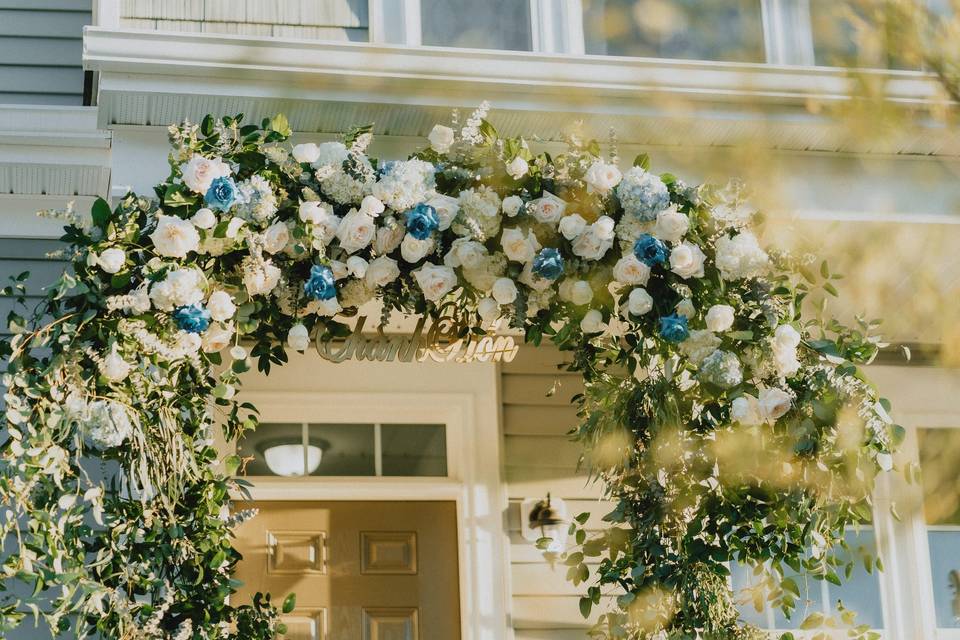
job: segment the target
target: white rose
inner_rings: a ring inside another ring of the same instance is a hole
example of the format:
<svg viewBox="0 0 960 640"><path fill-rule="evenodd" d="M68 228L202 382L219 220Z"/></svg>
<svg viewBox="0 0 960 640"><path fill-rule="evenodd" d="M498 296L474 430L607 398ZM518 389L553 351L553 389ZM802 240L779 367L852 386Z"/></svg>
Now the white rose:
<svg viewBox="0 0 960 640"><path fill-rule="evenodd" d="M622 178L622 173L616 165L606 163L601 160L596 160L590 167L586 173L584 179L588 186L588 191L606 194L618 184Z"/></svg>
<svg viewBox="0 0 960 640"><path fill-rule="evenodd" d="M710 307L705 317L707 328L713 332L724 332L730 329L735 321L734 308L728 305L718 304Z"/></svg>
<svg viewBox="0 0 960 640"><path fill-rule="evenodd" d="M250 296L266 294L273 290L279 282L281 275L281 270L270 262L264 263L263 268L259 268L244 270L243 281L245 287Z"/></svg>
<svg viewBox="0 0 960 640"><path fill-rule="evenodd" d="M201 342L201 346L204 352L209 353L219 352L231 343L234 333L234 327L233 323L222 325L218 323L213 323L202 335Z"/></svg>
<svg viewBox="0 0 960 640"><path fill-rule="evenodd" d="M344 216L337 230L337 236L341 247L348 253L353 253L367 247L373 239L376 232L375 219L371 216L356 210L352 210Z"/></svg>
<svg viewBox="0 0 960 640"><path fill-rule="evenodd" d="M320 152L318 145L314 143L304 143L293 146L292 153L295 160L299 163L306 163L311 164L319 160Z"/></svg>
<svg viewBox="0 0 960 640"><path fill-rule="evenodd" d="M350 272L346 263L338 260L332 260L329 265L335 280L340 280L347 277Z"/></svg>
<svg viewBox="0 0 960 640"><path fill-rule="evenodd" d="M731 405L731 419L734 421L746 426L750 426L759 425L763 420L760 411L758 399L749 394L745 394L734 399Z"/></svg>
<svg viewBox="0 0 960 640"><path fill-rule="evenodd" d="M213 228L217 222L217 218L215 213L210 209L205 207L200 209L192 216L190 220L195 227L206 230Z"/></svg>
<svg viewBox="0 0 960 640"><path fill-rule="evenodd" d="M602 313L595 309L591 309L586 313L581 321L580 326L581 330L586 334L600 333L604 330L603 317Z"/></svg>
<svg viewBox="0 0 960 640"><path fill-rule="evenodd" d="M507 217L513 217L517 215L523 205L523 201L521 197L514 195L506 197L502 202L502 210Z"/></svg>
<svg viewBox="0 0 960 640"><path fill-rule="evenodd" d="M369 265L367 261L361 257L357 256L352 256L347 259L346 265L350 274L357 278L362 279L364 278Z"/></svg>
<svg viewBox="0 0 960 640"><path fill-rule="evenodd" d="M114 344L109 354L107 354L99 364L99 370L103 377L112 382L118 382L124 380L128 375L132 367L123 358L117 351L116 343Z"/></svg>
<svg viewBox="0 0 960 640"><path fill-rule="evenodd" d="M221 290L213 292L209 297L206 306L210 314L212 319L218 322L225 322L233 317L236 312L237 308L230 294Z"/></svg>
<svg viewBox="0 0 960 640"><path fill-rule="evenodd" d="M392 225L381 226L377 229L377 233L374 242L374 248L377 253L382 255L391 253L401 244L406 232L404 225L397 223Z"/></svg>
<svg viewBox="0 0 960 640"><path fill-rule="evenodd" d="M698 245L688 242L683 242L671 250L669 261L673 272L685 279L692 277L703 277L705 256Z"/></svg>
<svg viewBox="0 0 960 640"><path fill-rule="evenodd" d="M373 195L367 195L362 200L360 208L361 213L364 213L373 217L376 217L386 209L382 201Z"/></svg>
<svg viewBox="0 0 960 640"><path fill-rule="evenodd" d="M298 210L298 215L301 221L309 223L318 224L322 223L324 219L332 214L332 209L329 204L319 201L306 201L300 203Z"/></svg>
<svg viewBox="0 0 960 640"><path fill-rule="evenodd" d="M449 228L455 219L460 208L459 199L442 194L436 194L425 203L435 208L439 222L438 229L443 231Z"/></svg>
<svg viewBox="0 0 960 640"><path fill-rule="evenodd" d="M565 215L559 222L559 231L568 241L572 241L584 231L587 225L586 220L578 214Z"/></svg>
<svg viewBox="0 0 960 640"><path fill-rule="evenodd" d="M390 258L385 256L381 256L371 261L366 269L365 278L368 285L372 287L380 286L384 286L395 280L401 274L396 260Z"/></svg>
<svg viewBox="0 0 960 640"><path fill-rule="evenodd" d="M689 298L685 298L678 303L675 308L678 314L687 318L688 319L692 319L696 314L696 310L691 299Z"/></svg>
<svg viewBox="0 0 960 640"><path fill-rule="evenodd" d="M293 349L297 351L304 351L309 347L310 341L308 330L302 323L297 323L292 327L288 333L287 340L288 345Z"/></svg>
<svg viewBox="0 0 960 640"><path fill-rule="evenodd" d="M578 280L571 285L570 294L570 300L576 305L584 305L589 303L593 298L593 291L588 281Z"/></svg>
<svg viewBox="0 0 960 640"><path fill-rule="evenodd" d="M496 302L503 305L512 304L516 299L518 294L518 290L513 280L505 277L500 277L494 283L492 289L492 295Z"/></svg>
<svg viewBox="0 0 960 640"><path fill-rule="evenodd" d="M289 242L290 236L289 229L284 222L278 221L267 228L263 235L263 248L267 253L274 254L283 250Z"/></svg>
<svg viewBox="0 0 960 640"><path fill-rule="evenodd" d="M500 306L496 300L489 297L481 299L478 305L477 310L480 317L485 323L491 323L498 319L500 315Z"/></svg>
<svg viewBox="0 0 960 640"><path fill-rule="evenodd" d="M454 132L452 128L437 124L433 128L428 136L429 141L432 149L438 153L446 153L454 142Z"/></svg>
<svg viewBox="0 0 960 640"><path fill-rule="evenodd" d="M176 336L175 341L175 348L181 353L185 355L195 353L199 351L202 345L202 339L200 335L194 333L183 331L179 331Z"/></svg>
<svg viewBox="0 0 960 640"><path fill-rule="evenodd" d="M424 240L420 240L409 234L407 234L401 243L401 256L406 262L413 263L417 262L425 257L432 252L435 246L435 240L431 237Z"/></svg>
<svg viewBox="0 0 960 640"><path fill-rule="evenodd" d="M196 154L189 161L180 166L183 182L188 188L197 193L206 194L215 179L228 176L232 173L229 166L218 157L211 160Z"/></svg>
<svg viewBox="0 0 960 640"><path fill-rule="evenodd" d="M155 307L162 311L169 311L176 307L189 305L201 302L203 298L202 279L200 272L191 268L179 269L168 272L163 280L153 284L150 290L149 296Z"/></svg>
<svg viewBox="0 0 960 640"><path fill-rule="evenodd" d="M518 180L528 173L529 166L526 160L519 156L517 156L506 166L506 170L509 175L516 180Z"/></svg>
<svg viewBox="0 0 960 640"><path fill-rule="evenodd" d="M613 220L606 216L602 216L590 226L573 241L572 248L574 254L587 260L600 260L612 246L615 237L614 228L615 224Z"/></svg>
<svg viewBox="0 0 960 640"><path fill-rule="evenodd" d="M772 423L784 415L790 410L792 402L792 396L781 389L777 388L765 388L760 391L758 398L758 407L763 420Z"/></svg>
<svg viewBox="0 0 960 640"><path fill-rule="evenodd" d="M544 195L540 198L530 202L530 206L531 213L535 219L542 223L549 224L557 223L563 215L566 207L567 203L552 193L544 191Z"/></svg>
<svg viewBox="0 0 960 640"><path fill-rule="evenodd" d="M112 274L119 272L124 266L126 258L126 254L122 249L116 248L108 248L101 253L98 258L98 263L103 270L107 273Z"/></svg>
<svg viewBox="0 0 960 640"><path fill-rule="evenodd" d="M427 300L437 302L457 285L457 277L453 269L449 267L426 263L412 274Z"/></svg>
<svg viewBox="0 0 960 640"><path fill-rule="evenodd" d="M793 326L787 324L778 326L774 334L774 339L777 344L783 348L796 349L799 345L801 341L801 335L795 330Z"/></svg>
<svg viewBox="0 0 960 640"><path fill-rule="evenodd" d="M225 234L226 237L232 239L236 238L240 230L246 223L244 219L237 217L233 217L229 222Z"/></svg>
<svg viewBox="0 0 960 640"><path fill-rule="evenodd" d="M457 267L461 266L467 269L477 269L481 267L485 258L488 254L486 247L482 244L476 241L463 238L459 238L453 242L450 251L445 255L444 263L448 266Z"/></svg>
<svg viewBox="0 0 960 640"><path fill-rule="evenodd" d="M775 331L772 347L775 366L779 375L786 377L792 377L800 368L800 363L797 357L797 349L801 340L800 334L790 325L779 325Z"/></svg>
<svg viewBox="0 0 960 640"><path fill-rule="evenodd" d="M645 285L649 279L650 271L650 267L638 260L633 253L629 253L620 258L613 268L613 276L616 281L624 284L639 285Z"/></svg>
<svg viewBox="0 0 960 640"><path fill-rule="evenodd" d="M334 297L327 300L316 301L316 314L319 316L327 316L327 317L335 315L340 312L342 308L337 298Z"/></svg>
<svg viewBox="0 0 960 640"><path fill-rule="evenodd" d="M653 299L645 289L641 287L637 287L632 290L628 297L628 310L631 315L644 315L653 309Z"/></svg>
<svg viewBox="0 0 960 640"><path fill-rule="evenodd" d="M156 230L150 236L157 254L168 257L185 258L189 252L198 250L199 244L199 234L195 228L189 221L173 216L159 214Z"/></svg>
<svg viewBox="0 0 960 640"><path fill-rule="evenodd" d="M682 238L689 228L689 219L686 214L681 213L677 210L676 205L672 205L671 207L659 213L654 228L653 235L659 239L666 242L679 242Z"/></svg>
<svg viewBox="0 0 960 640"><path fill-rule="evenodd" d="M525 263L533 260L540 245L535 235L531 230L526 233L517 228L510 228L504 230L501 237L501 242L504 252L508 259L516 262Z"/></svg>

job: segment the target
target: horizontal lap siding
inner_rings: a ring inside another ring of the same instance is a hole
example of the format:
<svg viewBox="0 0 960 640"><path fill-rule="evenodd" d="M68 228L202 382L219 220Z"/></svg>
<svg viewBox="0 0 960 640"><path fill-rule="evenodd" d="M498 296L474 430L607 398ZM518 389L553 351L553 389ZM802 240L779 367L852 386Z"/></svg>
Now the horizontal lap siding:
<svg viewBox="0 0 960 640"><path fill-rule="evenodd" d="M27 318L45 294L45 289L54 283L63 273L68 263L61 258L48 256L49 254L63 248L62 244L54 240L0 238L0 289L10 284L10 277L15 277L24 272L29 272L29 276L25 281L27 292L26 308L15 304L15 300L8 298L0 298L0 335L8 337L7 313L14 308L18 314Z"/></svg>
<svg viewBox="0 0 960 640"><path fill-rule="evenodd" d="M82 67L82 28L91 22L91 0L0 0L0 104L35 104L82 105L84 78Z"/></svg>
<svg viewBox="0 0 960 640"><path fill-rule="evenodd" d="M610 511L610 505L600 500L600 488L577 466L581 447L566 434L579 423L571 398L583 390L580 376L555 367L565 356L553 348L523 346L514 362L503 365L501 378L506 480L510 501L507 524L510 547L513 625L517 640L583 640L588 622L580 616L578 602L582 587L576 587L565 580L566 566L551 568L533 544L521 538L520 503L525 498L544 497L547 493L565 500L570 516L585 512L591 514L586 524L590 530L602 527L602 517Z"/></svg>
<svg viewBox="0 0 960 640"><path fill-rule="evenodd" d="M153 29L163 31L217 33L302 39L364 41L368 40L368 0L121 0L121 26L140 29Z"/></svg>

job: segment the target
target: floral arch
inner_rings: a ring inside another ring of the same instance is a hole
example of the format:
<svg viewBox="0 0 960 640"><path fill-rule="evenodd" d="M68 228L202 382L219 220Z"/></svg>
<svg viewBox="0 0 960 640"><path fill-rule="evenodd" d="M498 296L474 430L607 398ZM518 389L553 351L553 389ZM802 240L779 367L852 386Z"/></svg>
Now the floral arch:
<svg viewBox="0 0 960 640"><path fill-rule="evenodd" d="M837 582L842 562L833 552L847 527L869 516L870 493L877 471L889 469L902 429L891 423L884 402L856 368L873 357L879 345L866 324L855 329L801 314L804 298L820 287L834 294L826 265L817 276L800 260L764 249L752 231L760 222L736 188L690 187L670 174L651 174L645 156L621 172L614 148L605 159L598 144L572 137L563 154L533 153L523 139L499 137L482 107L464 123L434 127L427 147L404 161L379 162L366 154L370 128L352 131L340 142L288 146L289 127L282 115L254 126L230 116L171 128L170 174L152 200L128 194L114 210L98 200L88 223L71 213L64 235L73 265L30 316L10 315L19 332L5 344L6 434L0 447L0 530L5 538L0 628L10 629L32 614L60 632L116 638L272 638L280 622L269 597L227 605L237 553L231 546L231 529L252 514L227 511L239 459L232 455L220 468L211 430L220 423L229 441L256 425L255 408L235 398L239 375L255 360L264 373L286 360L285 345L297 351L348 332L342 316L375 297L390 311L430 316L452 302L479 334L498 321L523 330L531 344L549 340L568 352L587 389L577 400L581 422L571 435L584 447L584 459L616 505L605 533L588 534L582 517L570 526L577 546L562 556L570 579L584 586L581 612L603 606L595 631L605 638L746 638L761 634L740 621L728 580L728 562L743 561L762 575L773 605L792 611L800 594L787 568ZM25 274L4 291L23 301Z"/></svg>

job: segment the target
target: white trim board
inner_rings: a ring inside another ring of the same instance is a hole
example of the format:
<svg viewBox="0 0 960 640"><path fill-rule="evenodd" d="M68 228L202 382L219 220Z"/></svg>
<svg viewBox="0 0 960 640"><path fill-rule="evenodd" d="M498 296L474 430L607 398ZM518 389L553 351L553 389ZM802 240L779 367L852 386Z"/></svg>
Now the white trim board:
<svg viewBox="0 0 960 640"><path fill-rule="evenodd" d="M291 362L266 376L251 372L245 375L241 399L255 403L264 421L355 422L359 423L392 422L446 423L447 429L448 478L282 478L254 481L251 493L254 500L447 500L457 502L460 547L461 615L463 640L507 640L510 590L504 513L508 505L501 477L501 439L499 425L498 369L494 364L385 363L355 362L332 364L313 354L291 354Z"/></svg>

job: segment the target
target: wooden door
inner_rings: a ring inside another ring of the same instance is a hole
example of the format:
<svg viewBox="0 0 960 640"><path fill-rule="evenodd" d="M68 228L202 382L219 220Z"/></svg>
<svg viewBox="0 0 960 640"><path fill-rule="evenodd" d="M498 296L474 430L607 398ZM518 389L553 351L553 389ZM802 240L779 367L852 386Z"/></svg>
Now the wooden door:
<svg viewBox="0 0 960 640"><path fill-rule="evenodd" d="M270 592L278 605L289 592L296 592L296 610L284 619L288 629L285 640L455 640L460 638L459 584L456 504L451 502L326 502L236 502L235 509L257 508L258 515L238 528L236 544L244 559L240 563L235 577L245 583L232 598L232 602L247 603L256 591Z"/></svg>

